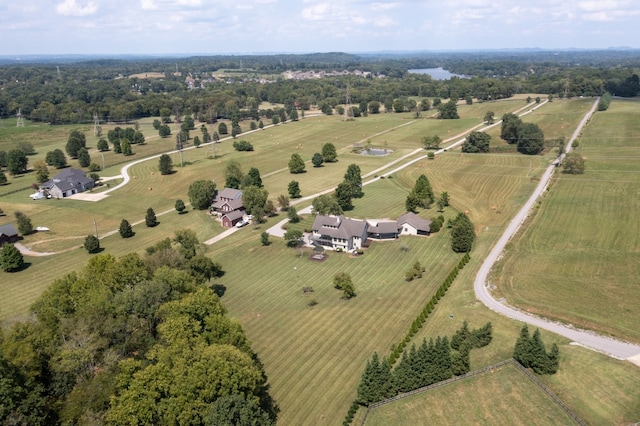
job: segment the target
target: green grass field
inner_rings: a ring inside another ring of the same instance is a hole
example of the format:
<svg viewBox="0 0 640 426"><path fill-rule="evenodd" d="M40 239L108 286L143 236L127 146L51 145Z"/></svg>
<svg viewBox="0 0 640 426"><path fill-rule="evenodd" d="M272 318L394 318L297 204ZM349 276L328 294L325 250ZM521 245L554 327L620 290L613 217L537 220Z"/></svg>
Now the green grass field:
<svg viewBox="0 0 640 426"><path fill-rule="evenodd" d="M638 102L615 100L607 112L598 112L584 131L577 149L587 160L587 169L584 175L570 175L558 174L550 192L542 202L526 230L509 245L507 254L493 278L499 288L499 292L513 304L538 314L640 343L640 294L637 289L640 266L637 260L640 249L640 227L636 215L640 208L640 171L638 167L640 148L637 143L640 136L640 124L637 119Z"/></svg>
<svg viewBox="0 0 640 426"><path fill-rule="evenodd" d="M576 424L571 417L536 385L532 382L512 363L496 369L435 389L376 408L370 411L365 424L369 426L431 424L446 425L466 424L507 425L561 425Z"/></svg>
<svg viewBox="0 0 640 426"><path fill-rule="evenodd" d="M260 246L260 233L281 218L277 217L254 229L251 225L210 247L209 256L222 264L226 273L219 283L227 288L222 301L246 329L270 379L271 393L280 406L279 424L340 424L353 398L362 369L374 350L387 356L391 345L400 341L414 318L460 257L450 251L446 229L428 238L403 238L395 242L374 243L364 256L353 258L333 252L323 264L307 260L308 252L286 248L283 241L273 238L269 247ZM272 199L285 192L289 180L299 180L303 195L336 186L350 162L358 162L364 174L420 146L420 137L438 132L443 139L481 121L488 107L498 115L522 107L522 100L461 106L462 120L422 119L404 127L391 129L413 120L410 114L383 114L345 123L337 116L310 118L238 137L253 142L255 153L236 153L227 141L217 145L216 159L210 159L205 147L184 152L185 166L169 177L157 174L157 159L132 166L133 181L98 204L66 200L30 201L26 192L0 197L0 206L12 217L16 208L31 216L35 226L55 224L50 235L36 234L25 238L24 244L53 251L70 249L76 243L61 238L92 234L94 217L101 233L116 229L123 217L132 222L143 219L149 205L158 213L172 208L177 197L187 201L187 186L196 179L223 181L224 161L237 158L246 170L257 165ZM403 212L406 195L420 173L428 176L436 193L448 191L452 206L443 214L450 218L457 211L468 211L479 235L471 260L415 339L451 333L467 318L474 328L490 320L494 326L494 341L488 348L472 352L472 369L487 365L509 357L520 326L487 310L474 299L472 278L485 254L536 184L538 176L554 155L527 157L515 154L474 155L449 152L431 161L426 160L364 188L365 196L356 201L350 217L396 217ZM640 417L640 393L635 385L640 379L639 369L571 345L559 338L543 333L544 340L561 344L561 372L544 381L586 420L598 424L630 421ZM83 250L75 250L47 258L26 258L32 265L18 274L2 274L3 296L0 300L0 318L8 322L25 316L29 305L55 277L79 268L90 256ZM156 228L134 227L137 236L125 241L116 234L101 241L107 252L117 256L144 248L182 228L194 229L203 241L222 230L206 213L191 211L185 215L170 214L158 217L161 224ZM307 173L292 176L286 168L292 150L307 160L329 140L339 149L339 162L315 170L308 164ZM576 123L583 100L556 102L542 108L553 107L555 121ZM350 301L340 300L340 292L332 288L332 276L337 272L351 273L358 296ZM353 144L371 138L373 146L385 146L395 151L388 157L367 157L350 153ZM428 269L425 278L407 284L403 274L417 259ZM602 384L598 396L591 395L582 383ZM420 213L427 218L437 214L435 208ZM313 286L313 294L303 295L303 286ZM107 171L115 176L119 168L113 167ZM319 304L309 308L311 298Z"/></svg>

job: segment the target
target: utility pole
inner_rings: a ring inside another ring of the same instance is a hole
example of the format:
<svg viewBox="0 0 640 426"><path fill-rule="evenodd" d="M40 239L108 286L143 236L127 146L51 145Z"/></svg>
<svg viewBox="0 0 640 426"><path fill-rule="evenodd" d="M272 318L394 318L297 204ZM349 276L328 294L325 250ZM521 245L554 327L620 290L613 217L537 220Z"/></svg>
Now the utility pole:
<svg viewBox="0 0 640 426"><path fill-rule="evenodd" d="M95 217L93 220L95 232L96 238L100 239L99 238L97 226L97 223L95 219Z"/></svg>
<svg viewBox="0 0 640 426"><path fill-rule="evenodd" d="M21 109L19 107L17 114L16 113L17 119L17 127L24 127L24 122L23 117L21 113Z"/></svg>
<svg viewBox="0 0 640 426"><path fill-rule="evenodd" d="M351 105L350 88L348 84L347 83L346 94L346 104L344 116L344 121L347 121L348 116Z"/></svg>

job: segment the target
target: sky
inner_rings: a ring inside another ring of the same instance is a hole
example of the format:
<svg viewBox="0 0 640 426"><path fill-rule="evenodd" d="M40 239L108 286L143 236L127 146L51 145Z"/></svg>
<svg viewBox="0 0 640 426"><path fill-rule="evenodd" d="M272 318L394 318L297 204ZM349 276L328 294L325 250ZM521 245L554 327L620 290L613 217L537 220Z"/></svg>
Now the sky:
<svg viewBox="0 0 640 426"><path fill-rule="evenodd" d="M366 0L20 0L1 0L0 5L0 55L65 54L150 54L233 54L343 52L356 53L386 51L495 49L509 48L541 48L548 49L629 47L640 48L640 0L437 0L372 1Z"/></svg>

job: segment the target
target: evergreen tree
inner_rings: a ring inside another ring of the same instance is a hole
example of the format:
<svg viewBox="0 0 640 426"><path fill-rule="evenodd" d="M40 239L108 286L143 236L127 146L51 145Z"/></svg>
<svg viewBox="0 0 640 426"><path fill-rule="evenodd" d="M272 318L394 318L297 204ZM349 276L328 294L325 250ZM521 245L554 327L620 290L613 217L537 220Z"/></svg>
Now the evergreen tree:
<svg viewBox="0 0 640 426"><path fill-rule="evenodd" d="M530 355L531 351L531 341L527 324L525 323L522 328L519 336L514 347L513 358L526 368L530 367L532 363Z"/></svg>
<svg viewBox="0 0 640 426"><path fill-rule="evenodd" d="M145 223L147 227L154 227L158 224L156 216L154 211L150 206L147 210L145 218Z"/></svg>
<svg viewBox="0 0 640 426"><path fill-rule="evenodd" d="M400 361L397 366L394 370L394 380L397 387L400 392L407 392L415 389L415 375L412 369L411 362L409 356L404 350ZM413 345L412 348L415 354L415 345Z"/></svg>
<svg viewBox="0 0 640 426"><path fill-rule="evenodd" d="M467 216L463 213L459 213L453 223L451 231L451 246L453 251L458 253L469 252L473 245L475 238L475 233L473 225Z"/></svg>
<svg viewBox="0 0 640 426"><path fill-rule="evenodd" d="M122 238L129 238L133 236L134 235L133 230L129 222L125 219L124 218L121 222L119 229L119 232Z"/></svg>
<svg viewBox="0 0 640 426"><path fill-rule="evenodd" d="M84 247L87 251L89 253L96 253L100 248L100 244L99 240L96 236L92 235L89 235L85 238L84 243Z"/></svg>
<svg viewBox="0 0 640 426"><path fill-rule="evenodd" d="M380 363L378 353L375 351L370 361L368 360L359 385L358 386L358 402L363 405L367 405L384 400L396 394L396 389L388 360L385 359Z"/></svg>
<svg viewBox="0 0 640 426"><path fill-rule="evenodd" d="M350 189L352 199L353 198L359 198L363 196L362 187L362 182L361 171L360 167L356 164L352 164L348 166L348 167L346 172L344 176L344 182L348 184Z"/></svg>
<svg viewBox="0 0 640 426"><path fill-rule="evenodd" d="M406 202L406 207L408 211L415 212L418 207L426 208L430 208L434 201L434 194L428 178L423 173L417 179L411 192L408 196Z"/></svg>
<svg viewBox="0 0 640 426"><path fill-rule="evenodd" d="M461 328L456 331L451 340L451 347L456 350L459 351L463 343L468 339L471 334L470 330L469 330L467 321L465 319Z"/></svg>
<svg viewBox="0 0 640 426"><path fill-rule="evenodd" d="M23 266L24 262L23 256L19 250L12 244L4 244L0 250L0 266L4 272L13 272L19 270Z"/></svg>

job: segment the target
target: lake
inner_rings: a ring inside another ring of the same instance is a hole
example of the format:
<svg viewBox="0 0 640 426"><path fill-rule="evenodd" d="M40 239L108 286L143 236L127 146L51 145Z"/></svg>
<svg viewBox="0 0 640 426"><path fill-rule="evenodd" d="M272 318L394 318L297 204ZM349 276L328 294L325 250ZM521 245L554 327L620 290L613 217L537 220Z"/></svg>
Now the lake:
<svg viewBox="0 0 640 426"><path fill-rule="evenodd" d="M438 68L411 69L408 70L408 73L417 74L426 74L430 75L433 79L438 80L447 80L453 77L468 78L467 76L455 74L448 71L440 67Z"/></svg>

